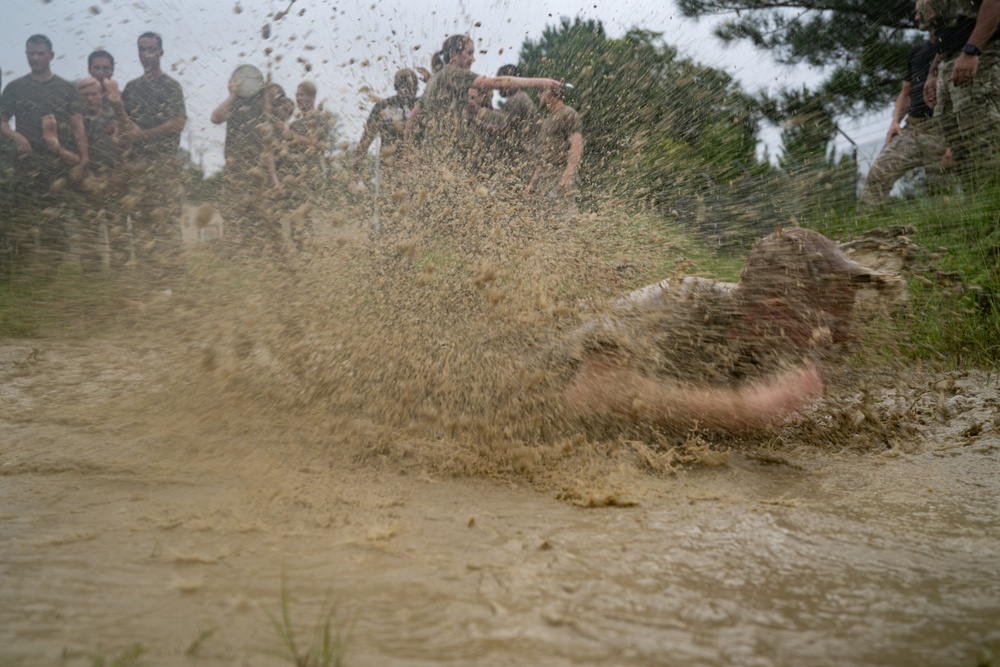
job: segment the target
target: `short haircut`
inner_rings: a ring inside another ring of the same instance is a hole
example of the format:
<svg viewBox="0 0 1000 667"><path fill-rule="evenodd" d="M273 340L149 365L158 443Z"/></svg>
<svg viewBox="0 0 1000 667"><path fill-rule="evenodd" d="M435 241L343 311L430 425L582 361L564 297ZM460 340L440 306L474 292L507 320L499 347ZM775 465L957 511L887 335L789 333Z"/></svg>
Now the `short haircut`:
<svg viewBox="0 0 1000 667"><path fill-rule="evenodd" d="M36 34L29 37L26 42L26 46L33 44L42 44L47 47L48 51L52 52L53 48L51 40L45 35L41 34Z"/></svg>
<svg viewBox="0 0 1000 667"><path fill-rule="evenodd" d="M162 50L163 46L162 37L157 33L150 31L148 31L143 33L138 37L137 41L146 38L151 38L156 40L158 48Z"/></svg>
<svg viewBox="0 0 1000 667"><path fill-rule="evenodd" d="M304 81L299 84L297 88L301 90L311 97L315 97L317 94L317 88L316 84L311 81Z"/></svg>
<svg viewBox="0 0 1000 667"><path fill-rule="evenodd" d="M418 88L418 79L416 73L411 69L405 68L397 71L394 77L394 87L398 92L401 88L406 87L416 92Z"/></svg>
<svg viewBox="0 0 1000 667"><path fill-rule="evenodd" d="M272 100L279 101L283 98L287 98L284 88L280 85L272 82L265 85L262 91L271 96Z"/></svg>
<svg viewBox="0 0 1000 667"><path fill-rule="evenodd" d="M499 68L497 72L497 76L503 76L520 77L522 76L522 72L519 66L515 64L505 64Z"/></svg>
<svg viewBox="0 0 1000 667"><path fill-rule="evenodd" d="M88 65L88 69L93 65L93 61L99 58L104 58L109 59L113 67L115 65L115 61L112 55L108 51L104 50L97 50L89 54L87 63Z"/></svg>

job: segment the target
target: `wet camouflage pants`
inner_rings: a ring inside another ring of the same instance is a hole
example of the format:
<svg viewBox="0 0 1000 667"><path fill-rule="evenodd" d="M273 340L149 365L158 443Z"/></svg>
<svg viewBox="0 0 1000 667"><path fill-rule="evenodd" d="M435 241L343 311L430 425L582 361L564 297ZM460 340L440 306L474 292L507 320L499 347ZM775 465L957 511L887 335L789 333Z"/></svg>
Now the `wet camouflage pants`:
<svg viewBox="0 0 1000 667"><path fill-rule="evenodd" d="M169 281L176 278L183 269L183 251L180 222L182 210L183 194L180 183L180 161L171 157L156 161L150 160L134 160L127 165L128 182L127 186L128 194L123 200L124 209L131 219L132 239L132 249L137 267L146 277L155 281ZM115 229L108 229L112 253L123 252L119 246L123 239L117 235Z"/></svg>
<svg viewBox="0 0 1000 667"><path fill-rule="evenodd" d="M15 165L14 191L6 203L9 207L0 213L0 279L32 271L44 277L53 277L69 248L69 243L66 225L71 216L73 199L68 174L61 164L48 156L33 155L28 158L22 158Z"/></svg>
<svg viewBox="0 0 1000 667"><path fill-rule="evenodd" d="M269 190L264 172L260 169L247 169L231 168L228 164L223 179L223 191L221 211L226 224L225 243L230 252L251 256L270 256L279 253L283 245L280 215Z"/></svg>
<svg viewBox="0 0 1000 667"><path fill-rule="evenodd" d="M869 170L860 200L862 207L874 208L885 203L895 182L910 170L922 167L926 170L928 185L931 190L940 187L942 176L941 161L945 151L945 146L934 122L930 119L909 119L902 135L894 136L881 152Z"/></svg>
<svg viewBox="0 0 1000 667"><path fill-rule="evenodd" d="M1000 158L1000 68L1000 44L995 42L988 45L979 60L976 76L971 85L956 87L951 82L952 72L958 55L943 60L938 67L937 102L934 112L935 120L939 122L944 140L951 149L959 176L967 183L980 183L996 177Z"/></svg>

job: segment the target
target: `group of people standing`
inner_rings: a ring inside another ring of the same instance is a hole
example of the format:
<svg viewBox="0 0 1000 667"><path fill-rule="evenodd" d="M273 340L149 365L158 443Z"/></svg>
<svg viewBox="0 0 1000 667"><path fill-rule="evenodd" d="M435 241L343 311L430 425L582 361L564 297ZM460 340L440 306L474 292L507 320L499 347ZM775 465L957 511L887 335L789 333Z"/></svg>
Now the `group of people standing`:
<svg viewBox="0 0 1000 667"><path fill-rule="evenodd" d="M274 254L287 246L286 234L297 249L302 249L308 234L307 221L324 168L323 158L329 147L332 116L316 105L317 87L312 81L303 81L296 88L294 101L287 97L283 88L276 83L268 82L256 68L244 64L235 71L228 84L229 95L211 114L212 123L226 125L225 160L222 209L223 217L231 223L227 227L230 247L255 254ZM297 108L299 117L292 120Z"/></svg>
<svg viewBox="0 0 1000 667"><path fill-rule="evenodd" d="M418 97L418 74L409 68L398 71L395 78L396 95L378 102L372 110L356 152L354 168L359 171L370 145L377 137L381 141L379 157L389 172L406 159L432 160L444 165L459 165L483 178L492 179L528 197L539 197L566 202L574 197L583 148L583 126L580 114L563 101L567 86L555 79L523 77L517 65L503 65L495 76L483 76L470 70L475 60L475 46L469 35L454 35L446 39L432 60L432 72L421 70L426 85L423 95ZM539 90L539 103L545 113L541 114L526 90ZM498 91L503 100L499 109L492 108L493 91Z"/></svg>
<svg viewBox="0 0 1000 667"><path fill-rule="evenodd" d="M860 201L862 209L874 209L886 202L895 182L912 168L924 167L930 191L943 190L949 171L953 171L961 183L974 186L995 177L1000 166L1000 48L1000 0L917 0L914 17L920 27L928 31L928 38L911 49L902 88L896 101L884 148L870 169Z"/></svg>
<svg viewBox="0 0 1000 667"><path fill-rule="evenodd" d="M106 50L94 51L88 58L88 75L74 84L52 73L53 46L48 37L39 34L29 37L25 46L30 73L7 84L0 96L0 131L15 148L13 206L0 227L0 261L4 275L18 275L30 267L49 277L54 274L69 247L68 223L77 235L83 272L93 273L101 271L106 238L112 269L121 267L133 259L161 279L178 271L181 251L178 223L181 207L179 143L187 118L182 86L160 68L163 46L160 35L148 31L139 36L136 49L144 73L120 90L113 77L116 60Z"/></svg>
<svg viewBox="0 0 1000 667"><path fill-rule="evenodd" d="M99 273L109 257L112 271L134 262L156 278L166 278L181 267L180 221L182 209L180 138L188 119L181 85L162 70L163 38L147 31L137 38L137 53L144 73L120 90L114 79L115 59L107 50L94 51L88 58L88 75L73 83L52 73L53 43L44 35L31 35L25 46L30 73L7 84L0 97L2 133L15 147L14 213L4 217L0 238L4 275L17 275L30 265L51 277L70 245L68 230L72 229L84 274ZM400 159L434 158L496 180L522 196L567 202L573 200L583 148L581 116L562 99L568 87L555 79L522 77L516 65L506 65L493 77L470 71L476 57L473 41L467 34L448 37L432 62L433 71L404 69L395 74L396 95L375 104L356 150L354 168L358 172L373 141L380 139L380 159L388 175ZM259 253L305 242L307 220L324 168L324 154L329 150L332 116L316 105L317 85L305 80L296 87L294 100L252 66L243 65L231 77L227 98L211 114L212 123L226 125L224 184L220 208L226 223L227 246ZM538 90L542 114L525 91ZM493 90L504 99L499 109L492 108ZM421 77L426 84L423 96L418 96Z"/></svg>

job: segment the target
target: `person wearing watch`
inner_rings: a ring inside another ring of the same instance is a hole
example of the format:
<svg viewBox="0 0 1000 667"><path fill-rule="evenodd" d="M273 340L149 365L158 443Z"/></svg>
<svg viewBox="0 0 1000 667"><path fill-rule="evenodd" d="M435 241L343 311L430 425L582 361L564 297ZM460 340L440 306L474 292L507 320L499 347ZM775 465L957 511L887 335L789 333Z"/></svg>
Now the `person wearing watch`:
<svg viewBox="0 0 1000 667"><path fill-rule="evenodd" d="M996 175L1000 153L1000 49L997 38L1000 27L1000 0L984 0L966 5L939 0L918 0L917 9L938 39L939 52L924 89L925 99L934 109L934 118L939 125L960 177L969 185L979 184ZM950 15L949 10L958 12Z"/></svg>
<svg viewBox="0 0 1000 667"><path fill-rule="evenodd" d="M896 181L911 170L922 167L925 172L927 190L932 193L946 191L945 162L946 148L936 125L932 120L933 109L924 102L924 88L931 66L937 55L936 37L928 31L928 38L912 47L909 53L902 86L893 109L892 119L881 151L870 167L858 202L860 211L873 211L886 204ZM917 11L915 18L919 27L926 30L921 14Z"/></svg>

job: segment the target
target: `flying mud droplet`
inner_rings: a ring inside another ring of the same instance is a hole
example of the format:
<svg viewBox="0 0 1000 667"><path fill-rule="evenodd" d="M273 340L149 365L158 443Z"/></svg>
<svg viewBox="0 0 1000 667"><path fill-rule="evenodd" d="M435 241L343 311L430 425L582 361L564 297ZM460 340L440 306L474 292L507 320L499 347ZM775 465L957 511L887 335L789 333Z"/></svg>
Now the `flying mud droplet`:
<svg viewBox="0 0 1000 667"><path fill-rule="evenodd" d="M211 221L216 212L215 208L209 204L203 204L197 209L196 216L196 223L197 227L202 228L208 225Z"/></svg>
<svg viewBox="0 0 1000 667"><path fill-rule="evenodd" d="M495 267L489 264L484 262L478 268L473 280L475 286L479 289L483 289L487 284L497 280L497 272Z"/></svg>
<svg viewBox="0 0 1000 667"><path fill-rule="evenodd" d="M423 273L417 278L417 284L421 286L425 286L434 280L436 273L435 268L432 264L428 264L425 268Z"/></svg>
<svg viewBox="0 0 1000 667"><path fill-rule="evenodd" d="M411 239L409 240L400 241L395 244L395 251L407 259L413 259L416 254L416 241Z"/></svg>
<svg viewBox="0 0 1000 667"><path fill-rule="evenodd" d="M261 35L262 33L262 38L266 40L270 38L271 34L271 23L265 23L262 28Z"/></svg>
<svg viewBox="0 0 1000 667"><path fill-rule="evenodd" d="M243 8L241 4L240 3L236 3L233 8L233 13L236 14L240 14L243 12Z"/></svg>
<svg viewBox="0 0 1000 667"><path fill-rule="evenodd" d="M140 199L139 195L127 195L121 198L122 207L125 213L129 213L134 210Z"/></svg>
<svg viewBox="0 0 1000 667"><path fill-rule="evenodd" d="M484 290L484 294L487 298L491 306L495 307L506 299L506 294L503 290L489 288Z"/></svg>

